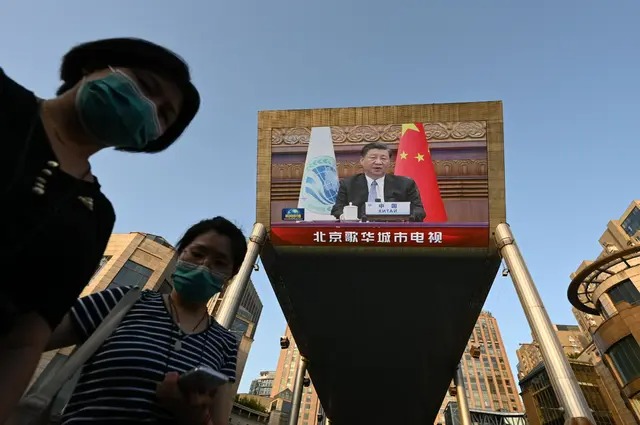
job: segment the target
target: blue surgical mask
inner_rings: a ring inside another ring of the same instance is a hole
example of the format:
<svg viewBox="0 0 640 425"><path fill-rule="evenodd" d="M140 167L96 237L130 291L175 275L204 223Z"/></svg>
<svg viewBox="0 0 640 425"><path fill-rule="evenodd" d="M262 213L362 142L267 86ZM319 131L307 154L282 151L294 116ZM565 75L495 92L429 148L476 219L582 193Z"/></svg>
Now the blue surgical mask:
<svg viewBox="0 0 640 425"><path fill-rule="evenodd" d="M213 272L204 266L200 266L179 260L176 265L176 269L172 276L174 288L180 296L188 302L199 303L205 303L212 297L221 291L226 280L225 276Z"/></svg>
<svg viewBox="0 0 640 425"><path fill-rule="evenodd" d="M162 134L155 103L144 95L136 83L126 74L117 70L113 70L108 76L98 79L84 82L77 92L76 101L76 107L80 121L87 133L106 146L127 148L142 149L150 142L157 139Z"/></svg>

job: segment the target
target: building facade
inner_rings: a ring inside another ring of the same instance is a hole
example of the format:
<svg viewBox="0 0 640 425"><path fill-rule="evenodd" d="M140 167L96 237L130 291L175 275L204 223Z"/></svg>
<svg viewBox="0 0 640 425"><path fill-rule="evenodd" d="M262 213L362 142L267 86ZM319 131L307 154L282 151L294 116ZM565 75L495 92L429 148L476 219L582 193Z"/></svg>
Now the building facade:
<svg viewBox="0 0 640 425"><path fill-rule="evenodd" d="M275 398L282 395L285 390L293 391L295 383L295 379L300 363L300 354L294 340L288 325L285 331L285 335L291 343L287 349L282 349L279 357L272 388L271 397ZM304 388L303 393L298 422L299 425L318 425L322 424L322 420L318 421L318 414L323 412L316 392L312 382L308 387Z"/></svg>
<svg viewBox="0 0 640 425"><path fill-rule="evenodd" d="M556 334L567 357L572 358L577 358L589 344L589 340L585 336L579 325L553 325ZM518 360L517 370L519 379L521 379L530 373L536 366L543 361L542 355L537 342L535 340L530 343L520 344L520 348L516 352Z"/></svg>
<svg viewBox="0 0 640 425"><path fill-rule="evenodd" d="M616 382L625 404L633 414L636 421L640 421L640 200L631 203L620 219L609 221L605 231L599 239L602 251L595 261L584 261L571 276L572 281L568 291L569 299L575 308L581 312L593 316L600 316L600 319L589 322L588 327L596 350L602 357L602 361ZM589 319L586 315L579 316Z"/></svg>
<svg viewBox="0 0 640 425"><path fill-rule="evenodd" d="M527 420L530 425L563 425L565 421L564 414L551 383L544 364L540 363L526 376L520 380L520 386L522 390L522 396L526 411ZM623 425L619 418L615 421L606 393L602 389L602 383L592 363L569 359L569 363L578 381L579 385L592 412L597 425Z"/></svg>
<svg viewBox="0 0 640 425"><path fill-rule="evenodd" d="M270 397L271 396L274 380L276 373L275 371L261 371L258 378L253 380L250 385L249 394L253 395Z"/></svg>
<svg viewBox="0 0 640 425"><path fill-rule="evenodd" d="M479 316L461 361L462 372L469 405L470 408L484 411L521 413L525 410L521 401L496 318L489 312L483 311ZM447 394L436 419L435 424L445 424L445 419L444 413L448 402L455 402L455 397ZM471 347L478 347L480 351L480 358L474 359L470 353Z"/></svg>

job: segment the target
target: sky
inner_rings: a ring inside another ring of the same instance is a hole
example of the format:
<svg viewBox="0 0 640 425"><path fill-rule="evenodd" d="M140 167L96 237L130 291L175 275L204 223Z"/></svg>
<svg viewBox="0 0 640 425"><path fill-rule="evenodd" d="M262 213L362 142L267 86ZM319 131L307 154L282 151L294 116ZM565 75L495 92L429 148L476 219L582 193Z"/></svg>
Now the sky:
<svg viewBox="0 0 640 425"><path fill-rule="evenodd" d="M222 215L237 221L248 234L255 220L257 112L261 110L484 101L501 100L504 106L507 217L553 322L575 324L566 295L570 275L584 259L594 259L600 251L597 241L609 220L620 217L632 199L640 197L637 181L638 159L638 119L640 88L638 81L640 32L637 27L640 5L636 0L606 2L576 0L525 2L498 1L326 0L321 2L244 0L224 1L112 0L108 2L7 0L0 7L0 68L41 97L52 97L60 82L57 74L62 55L73 45L95 39L120 36L142 37L169 47L187 59L203 101L200 112L178 143L163 153L152 155L103 151L93 159L93 169L117 211L116 233L139 231L160 235L174 243L188 226L205 217ZM278 342L286 323L264 271L252 275L264 307L240 389L245 392L260 370L274 370L280 350ZM497 318L514 368L518 343L530 341L531 334L510 279L498 276L485 306Z"/></svg>

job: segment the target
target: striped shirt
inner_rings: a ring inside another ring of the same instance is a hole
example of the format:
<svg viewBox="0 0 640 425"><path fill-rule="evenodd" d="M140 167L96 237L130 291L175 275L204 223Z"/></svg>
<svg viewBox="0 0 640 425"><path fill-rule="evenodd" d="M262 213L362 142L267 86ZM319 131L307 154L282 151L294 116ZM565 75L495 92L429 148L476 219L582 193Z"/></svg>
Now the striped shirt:
<svg viewBox="0 0 640 425"><path fill-rule="evenodd" d="M173 422L171 414L160 406L155 394L157 384L163 380L166 373L172 371L183 373L199 365L206 365L228 376L231 382L235 382L236 372L237 338L214 321L208 329L199 333L179 336L178 329L165 305L162 295L156 292L146 290L141 292L140 299L135 303L114 332L83 367L78 383L65 409L62 419L63 425L91 424L164 423L169 424ZM72 320L83 340L87 339L111 310L130 288L116 288L89 295L78 300L71 311ZM181 349L176 351L176 339L181 339Z"/></svg>

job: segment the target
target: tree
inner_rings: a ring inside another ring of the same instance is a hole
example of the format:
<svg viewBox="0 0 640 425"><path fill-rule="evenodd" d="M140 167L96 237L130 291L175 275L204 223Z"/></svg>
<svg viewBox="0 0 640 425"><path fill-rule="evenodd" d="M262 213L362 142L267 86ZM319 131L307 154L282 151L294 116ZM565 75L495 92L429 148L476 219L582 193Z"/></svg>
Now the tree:
<svg viewBox="0 0 640 425"><path fill-rule="evenodd" d="M235 395L235 402L253 410L265 413L269 413L268 412L267 408L262 404L256 400L245 396Z"/></svg>

